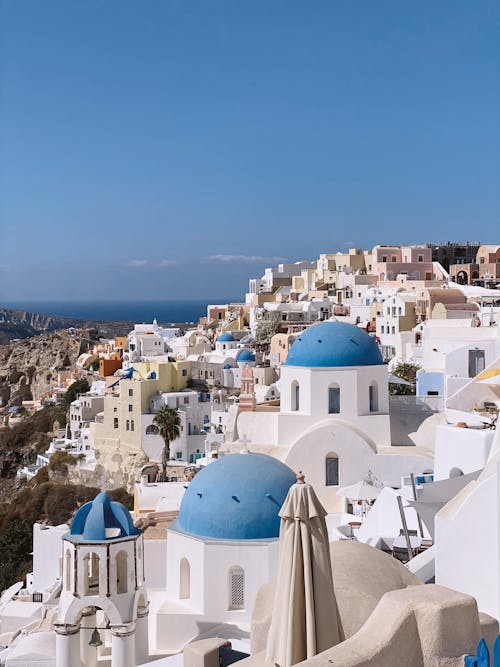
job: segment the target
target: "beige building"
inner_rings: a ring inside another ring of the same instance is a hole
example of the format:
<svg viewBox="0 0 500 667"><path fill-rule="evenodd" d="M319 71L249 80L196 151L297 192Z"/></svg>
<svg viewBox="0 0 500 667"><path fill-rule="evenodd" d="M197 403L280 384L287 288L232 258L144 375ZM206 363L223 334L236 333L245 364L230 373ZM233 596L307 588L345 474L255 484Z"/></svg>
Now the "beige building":
<svg viewBox="0 0 500 667"><path fill-rule="evenodd" d="M478 318L480 313L478 304L472 303L465 303L461 304L455 303L436 303L432 310L431 317L433 319L459 319L464 320Z"/></svg>
<svg viewBox="0 0 500 667"><path fill-rule="evenodd" d="M133 483L138 466L146 460L143 445L148 427L152 424L154 416L151 411L151 397L164 392L178 392L186 388L190 373L190 361L167 362L166 361L146 361L134 364L135 371L132 378L118 381L113 388L114 393L105 396L103 412L96 417L96 421L90 424L90 443L96 454L97 461L108 471L114 482L122 483L126 485Z"/></svg>
<svg viewBox="0 0 500 667"><path fill-rule="evenodd" d="M462 305L466 303L466 298L462 292L458 289L451 288L428 288L419 290L417 294L416 305L416 309L417 321L419 322L431 319L434 307L437 303L448 304L460 304Z"/></svg>
<svg viewBox="0 0 500 667"><path fill-rule="evenodd" d="M300 333L277 333L271 338L270 357L271 366L278 367L286 361L286 358L291 347Z"/></svg>
<svg viewBox="0 0 500 667"><path fill-rule="evenodd" d="M477 263L479 267L479 275L480 279L491 280L500 280L500 245L483 245L479 247L477 255Z"/></svg>

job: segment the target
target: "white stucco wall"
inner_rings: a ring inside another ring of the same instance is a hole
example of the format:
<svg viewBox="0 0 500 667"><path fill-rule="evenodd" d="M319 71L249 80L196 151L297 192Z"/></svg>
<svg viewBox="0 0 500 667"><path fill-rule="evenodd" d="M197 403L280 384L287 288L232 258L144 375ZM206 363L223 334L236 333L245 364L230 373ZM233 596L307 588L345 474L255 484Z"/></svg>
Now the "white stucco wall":
<svg viewBox="0 0 500 667"><path fill-rule="evenodd" d="M390 455L391 448L385 448L383 453L377 453L377 448L363 433L345 421L330 419L319 423L301 435L284 455L284 462L296 471L302 470L308 482L312 484L320 500L329 513L342 511L343 501L337 494L338 486L326 486L326 456L335 453L339 459L339 487L346 486L364 479L370 471L384 483L390 486L399 486L401 477L411 473L420 474L425 470L433 467L432 458L415 453L413 447L398 448L398 454Z"/></svg>
<svg viewBox="0 0 500 667"><path fill-rule="evenodd" d="M370 544L375 543L379 537L395 538L399 535L399 531L403 527L397 499L401 494L391 488L386 487L382 491L371 508L358 531L357 536L358 540ZM408 529L419 529L417 515L415 511L412 507L406 507L407 503L406 497L402 495L404 508L404 512ZM424 525L424 533L425 537L429 537L429 532Z"/></svg>
<svg viewBox="0 0 500 667"><path fill-rule="evenodd" d="M458 468L465 474L479 470L485 467L492 445L495 431L487 429L461 428L447 424L437 426L436 431L434 474L435 480L448 479L452 468Z"/></svg>
<svg viewBox="0 0 500 667"><path fill-rule="evenodd" d="M57 527L49 527L36 523L33 527L33 585L35 592L41 592L53 585L62 572L62 536L69 531L69 527L65 524Z"/></svg>
<svg viewBox="0 0 500 667"><path fill-rule="evenodd" d="M186 535L171 528L168 533L167 576L166 596L156 613L155 622L158 649L174 650L213 626L225 623L248 630L256 595L260 587L277 576L279 539L238 541L204 539ZM236 566L244 570L244 609L229 609L229 569ZM190 574L189 597L181 598L181 559L188 560Z"/></svg>
<svg viewBox="0 0 500 667"><path fill-rule="evenodd" d="M493 474L470 483L435 516L435 563L436 583L455 589L473 596L477 599L479 610L500 619L499 548L498 509L498 470Z"/></svg>

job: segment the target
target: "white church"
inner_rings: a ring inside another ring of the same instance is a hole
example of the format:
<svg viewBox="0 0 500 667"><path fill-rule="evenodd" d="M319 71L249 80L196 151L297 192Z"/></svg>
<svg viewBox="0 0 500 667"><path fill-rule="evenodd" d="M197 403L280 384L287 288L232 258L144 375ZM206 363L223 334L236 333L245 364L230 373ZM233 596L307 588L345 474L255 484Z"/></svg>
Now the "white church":
<svg viewBox="0 0 500 667"><path fill-rule="evenodd" d="M236 426L239 440L232 444L232 451L239 451L243 437L251 441L251 450L269 454L284 462L294 470L303 470L328 512L341 511L343 502L336 494L338 487L355 483L372 473L386 485L399 487L403 475L433 471L433 450L415 446L391 446L391 427L389 410L388 371L375 340L363 330L349 323L328 320L314 325L301 334L294 343L281 370L279 385L281 403L278 407L239 413Z"/></svg>

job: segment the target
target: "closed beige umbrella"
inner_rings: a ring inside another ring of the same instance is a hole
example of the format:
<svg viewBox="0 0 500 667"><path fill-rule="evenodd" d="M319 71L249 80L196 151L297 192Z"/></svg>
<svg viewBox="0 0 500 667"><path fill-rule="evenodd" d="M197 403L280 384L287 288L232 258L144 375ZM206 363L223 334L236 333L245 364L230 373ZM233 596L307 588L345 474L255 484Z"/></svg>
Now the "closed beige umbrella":
<svg viewBox="0 0 500 667"><path fill-rule="evenodd" d="M281 667L288 667L322 652L339 642L337 608L334 594L328 537L325 520L326 512L310 485L304 483L304 476L300 473L297 477L297 483L291 487L279 514L281 518L280 535L280 556L276 591L272 619L266 646L266 659Z"/></svg>

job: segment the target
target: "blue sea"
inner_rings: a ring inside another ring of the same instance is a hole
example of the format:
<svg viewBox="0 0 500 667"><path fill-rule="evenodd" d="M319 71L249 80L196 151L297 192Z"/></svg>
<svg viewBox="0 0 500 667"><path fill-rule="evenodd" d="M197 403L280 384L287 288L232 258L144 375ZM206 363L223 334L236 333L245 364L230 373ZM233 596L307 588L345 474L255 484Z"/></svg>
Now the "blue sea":
<svg viewBox="0 0 500 667"><path fill-rule="evenodd" d="M227 303L229 299L212 299L208 300L127 301L78 302L64 301L32 301L0 302L0 307L23 310L56 316L102 321L124 321L140 323L150 323L155 317L159 323L172 323L197 322L200 317L206 315L207 304Z"/></svg>

